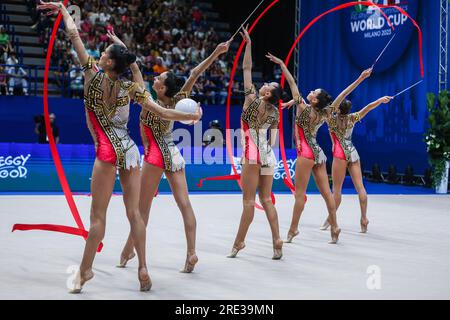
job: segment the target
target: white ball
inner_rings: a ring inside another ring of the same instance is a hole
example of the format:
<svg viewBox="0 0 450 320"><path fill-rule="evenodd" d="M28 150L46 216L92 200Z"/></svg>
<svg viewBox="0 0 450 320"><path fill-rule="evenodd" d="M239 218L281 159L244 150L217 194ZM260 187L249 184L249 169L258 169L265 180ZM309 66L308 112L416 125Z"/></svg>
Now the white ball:
<svg viewBox="0 0 450 320"><path fill-rule="evenodd" d="M186 113L192 114L196 113L196 112L198 108L198 103L195 101L189 98L184 98L186 99L182 99L176 103L175 108L175 110ZM184 124L189 124L193 121L188 120L190 121L179 121Z"/></svg>

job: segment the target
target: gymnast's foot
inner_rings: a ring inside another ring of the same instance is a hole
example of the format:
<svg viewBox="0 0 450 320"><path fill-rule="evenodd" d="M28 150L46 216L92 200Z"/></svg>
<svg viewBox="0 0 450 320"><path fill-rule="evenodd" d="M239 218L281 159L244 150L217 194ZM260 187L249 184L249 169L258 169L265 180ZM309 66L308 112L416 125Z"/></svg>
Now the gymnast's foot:
<svg viewBox="0 0 450 320"><path fill-rule="evenodd" d="M120 259L120 263L115 267L121 268L125 268L128 261L134 258L135 256L134 250L133 252L127 255L122 253Z"/></svg>
<svg viewBox="0 0 450 320"><path fill-rule="evenodd" d="M236 257L238 252L243 249L245 248L245 244L246 243L242 242L239 244L234 244L231 252L229 256L227 257L230 258L234 258Z"/></svg>
<svg viewBox="0 0 450 320"><path fill-rule="evenodd" d="M366 233L368 228L367 229L369 222L370 221L366 218L361 218L360 222L361 228L360 234L361 233Z"/></svg>
<svg viewBox="0 0 450 320"><path fill-rule="evenodd" d="M341 233L341 229L337 227L332 227L331 230L331 242L330 240L329 244L336 244L338 242L340 231Z"/></svg>
<svg viewBox="0 0 450 320"><path fill-rule="evenodd" d="M152 286L152 283L150 277L148 273L147 267L140 267L138 273L138 277L140 284L140 291L145 292L150 290Z"/></svg>
<svg viewBox="0 0 450 320"><path fill-rule="evenodd" d="M287 237L286 243L291 243L294 237L298 236L299 235L299 231L297 230L293 231L289 230Z"/></svg>
<svg viewBox="0 0 450 320"><path fill-rule="evenodd" d="M179 272L184 273L191 273L194 269L197 262L198 262L198 258L195 252L193 253L188 253L187 256L184 269L183 269Z"/></svg>
<svg viewBox="0 0 450 320"><path fill-rule="evenodd" d="M328 217L319 229L325 231L326 230L330 227L330 223L328 221Z"/></svg>
<svg viewBox="0 0 450 320"><path fill-rule="evenodd" d="M76 275L74 284L74 288L70 290L70 293L74 294L78 294L81 293L83 285L94 277L94 273L93 273L92 269L90 269L82 273L80 270L78 270Z"/></svg>
<svg viewBox="0 0 450 320"><path fill-rule="evenodd" d="M274 241L273 246L273 251L274 253L272 259L275 260L279 260L281 259L283 255L282 252L283 242L281 239L277 239L279 240Z"/></svg>

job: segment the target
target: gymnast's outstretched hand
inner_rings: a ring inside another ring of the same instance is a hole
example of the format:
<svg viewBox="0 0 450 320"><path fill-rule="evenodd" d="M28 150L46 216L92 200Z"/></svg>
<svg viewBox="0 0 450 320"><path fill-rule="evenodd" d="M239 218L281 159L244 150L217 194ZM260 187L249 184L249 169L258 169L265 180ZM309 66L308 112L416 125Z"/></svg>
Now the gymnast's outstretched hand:
<svg viewBox="0 0 450 320"><path fill-rule="evenodd" d="M220 55L224 53L228 52L230 45L233 40L233 38L232 38L227 41L219 44L218 44L215 50L217 55Z"/></svg>
<svg viewBox="0 0 450 320"><path fill-rule="evenodd" d="M48 16L56 14L54 13L58 13L65 7L62 2L44 2L41 0L39 5L37 5L37 9L40 10L50 10L45 14Z"/></svg>
<svg viewBox="0 0 450 320"><path fill-rule="evenodd" d="M292 107L295 103L295 101L296 100L292 99L289 101L281 104L281 108L283 109Z"/></svg>
<svg viewBox="0 0 450 320"><path fill-rule="evenodd" d="M248 23L246 27L242 27L243 32L240 32L240 34L247 44L250 44L251 43L251 39L249 35L248 30L249 24L248 26Z"/></svg>
<svg viewBox="0 0 450 320"><path fill-rule="evenodd" d="M281 59L276 57L270 53L267 53L266 56L268 59L276 64L280 65L280 66L284 65L284 63Z"/></svg>
<svg viewBox="0 0 450 320"><path fill-rule="evenodd" d="M365 70L361 73L360 78L363 80L371 76L373 69L374 68L369 68Z"/></svg>
<svg viewBox="0 0 450 320"><path fill-rule="evenodd" d="M380 98L379 97L378 102L381 104L386 104L390 102L393 98L394 97L389 96L385 96Z"/></svg>
<svg viewBox="0 0 450 320"><path fill-rule="evenodd" d="M121 45L122 46L126 48L126 46L119 38L115 33L113 28L110 32L110 30L107 31L107 35L110 40L115 44Z"/></svg>

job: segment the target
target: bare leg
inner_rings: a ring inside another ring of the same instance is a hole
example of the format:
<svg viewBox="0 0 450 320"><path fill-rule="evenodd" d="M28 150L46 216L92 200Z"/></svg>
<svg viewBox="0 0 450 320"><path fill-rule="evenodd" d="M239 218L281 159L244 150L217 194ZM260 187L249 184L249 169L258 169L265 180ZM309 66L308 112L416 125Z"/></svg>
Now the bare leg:
<svg viewBox="0 0 450 320"><path fill-rule="evenodd" d="M141 174L140 183L139 206L139 211L146 227L148 225L150 209L155 194L159 185L160 180L163 173L163 169L149 164L144 162ZM130 232L126 243L122 251L119 267L125 267L128 261L134 257L133 248L134 250L133 238Z"/></svg>
<svg viewBox="0 0 450 320"><path fill-rule="evenodd" d="M332 172L333 186L333 195L335 202L336 208L336 212L340 205L342 197L342 188L347 168L347 161L337 158L333 158ZM328 216L323 224L320 229L323 230L327 230L330 225L328 221Z"/></svg>
<svg viewBox="0 0 450 320"><path fill-rule="evenodd" d="M292 219L286 242L291 243L293 238L299 234L298 227L301 215L304 209L306 192L312 169L314 165L314 161L303 157L298 157L296 161L295 180L295 202L293 210Z"/></svg>
<svg viewBox="0 0 450 320"><path fill-rule="evenodd" d="M236 236L233 247L232 252L228 257L232 258L236 257L237 253L245 247L245 238L248 231L249 227L253 220L254 216L255 204L256 190L258 185L260 170L260 165L254 164L243 164L241 174L241 180L243 195L243 210L237 235Z"/></svg>
<svg viewBox="0 0 450 320"><path fill-rule="evenodd" d="M107 209L114 187L116 176L116 169L112 164L106 163L96 159L94 163L91 182L91 188L92 198L90 214L90 225L89 234L86 243L77 281L80 281L71 292L73 293L77 293L81 292L82 287L86 281L90 280L94 275L92 271L92 267L98 246L104 238L106 221L106 215Z"/></svg>
<svg viewBox="0 0 450 320"><path fill-rule="evenodd" d="M123 200L125 205L127 217L130 224L130 234L133 239L133 242L136 248L139 263L138 274L138 278L140 282L140 291L149 291L152 285L147 268L145 252L146 252L146 232L145 225L139 211L140 172L140 168L136 167L129 170L120 170L120 178L123 194Z"/></svg>
<svg viewBox="0 0 450 320"><path fill-rule="evenodd" d="M361 233L367 233L367 226L369 222L367 218L367 205L368 201L367 194L363 182L361 169L360 162L358 161L353 163L350 163L349 168L349 172L351 176L354 185L358 193L361 211L361 218L360 222L361 226Z"/></svg>
<svg viewBox="0 0 450 320"><path fill-rule="evenodd" d="M337 243L340 231L337 223L336 214L336 208L334 199L330 189L327 172L326 171L326 165L324 163L313 166L313 175L318 189L326 203L328 212L328 220L331 226L331 239L330 243L334 244Z"/></svg>
<svg viewBox="0 0 450 320"><path fill-rule="evenodd" d="M277 260L281 259L282 255L282 250L283 242L280 237L279 228L278 217L276 209L271 199L271 195L273 180L273 170L271 175L260 175L259 180L259 198L260 202L264 209L271 228L274 254L272 259Z"/></svg>
<svg viewBox="0 0 450 320"><path fill-rule="evenodd" d="M196 220L192 206L190 202L187 184L185 174L185 169L175 172L165 172L176 202L182 214L187 242L187 255L184 269L180 272L189 273L193 271L196 263L199 261L195 251L196 245Z"/></svg>

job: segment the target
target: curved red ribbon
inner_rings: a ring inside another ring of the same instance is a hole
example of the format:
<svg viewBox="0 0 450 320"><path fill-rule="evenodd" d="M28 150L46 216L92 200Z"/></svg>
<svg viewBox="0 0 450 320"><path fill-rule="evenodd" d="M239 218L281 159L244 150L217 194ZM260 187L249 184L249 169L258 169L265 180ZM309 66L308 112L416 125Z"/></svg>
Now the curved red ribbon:
<svg viewBox="0 0 450 320"><path fill-rule="evenodd" d="M416 21L406 12L400 7L393 5L380 5L367 1L358 2L354 1L339 5L321 14L313 19L302 31L294 42L285 60L285 64L288 65L293 52L296 46L306 32L314 24L323 17L333 12L357 5L376 6L381 13L386 19L390 27L394 30L395 29L388 17L380 8L395 8L410 19L415 27L418 29L418 33L420 66L421 77L424 77L423 57L422 50L422 32ZM295 188L291 179L287 165L285 150L284 139L282 127L283 119L281 109L281 101L279 106L280 110L280 121L279 126L280 130L280 148L286 177L283 180L286 186L294 193ZM281 80L281 85L284 89L285 77L283 73Z"/></svg>
<svg viewBox="0 0 450 320"><path fill-rule="evenodd" d="M44 115L46 130L49 142L50 149L60 183L73 217L78 227L78 229L71 227L52 225L30 225L18 224L14 225L12 231L19 230L39 230L56 231L81 236L86 240L89 233L86 231L73 198L73 196L67 180L56 145L49 119L48 96L48 76L52 51L57 32L63 15L59 13L54 25L52 32L51 37L47 51L44 79L44 92L43 97L44 111ZM99 253L102 249L103 245L101 242L97 250ZM67 6L68 0L64 0L64 5Z"/></svg>

